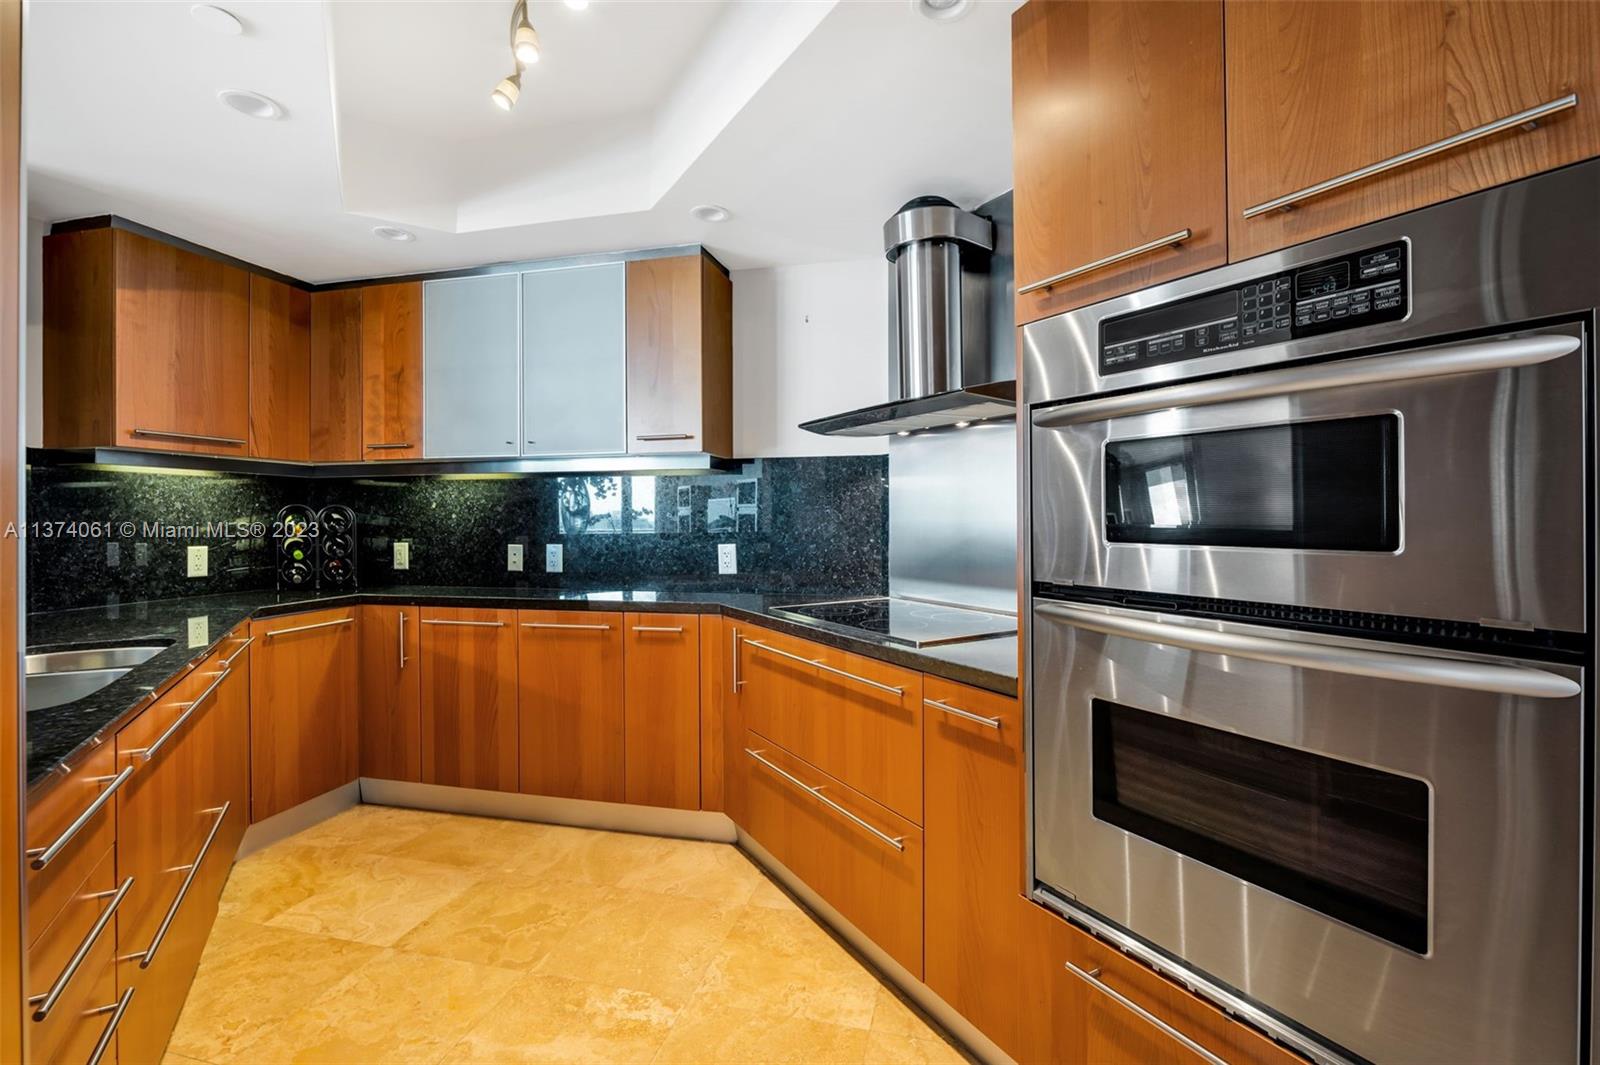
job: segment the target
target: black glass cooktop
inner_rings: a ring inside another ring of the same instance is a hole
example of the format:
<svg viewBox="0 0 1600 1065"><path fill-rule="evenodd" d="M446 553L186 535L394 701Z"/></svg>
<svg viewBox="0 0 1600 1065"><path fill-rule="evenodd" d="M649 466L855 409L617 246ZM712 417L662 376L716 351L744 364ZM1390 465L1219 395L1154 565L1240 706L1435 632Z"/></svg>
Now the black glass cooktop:
<svg viewBox="0 0 1600 1065"><path fill-rule="evenodd" d="M892 597L875 597L788 606L772 609L775 613L789 615L828 627L864 632L911 647L923 647L986 638L1014 635L1017 630L1016 619L1011 615Z"/></svg>

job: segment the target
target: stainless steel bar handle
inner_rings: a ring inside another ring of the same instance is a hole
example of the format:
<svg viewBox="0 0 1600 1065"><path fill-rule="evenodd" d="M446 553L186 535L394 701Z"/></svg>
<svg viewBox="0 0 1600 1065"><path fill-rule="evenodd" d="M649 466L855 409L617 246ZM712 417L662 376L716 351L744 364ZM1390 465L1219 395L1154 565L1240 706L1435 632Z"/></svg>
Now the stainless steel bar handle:
<svg viewBox="0 0 1600 1065"><path fill-rule="evenodd" d="M636 625L632 627L633 631L638 632L679 633L684 632L684 627L680 626L656 626Z"/></svg>
<svg viewBox="0 0 1600 1065"><path fill-rule="evenodd" d="M27 851L31 869L38 870L45 869L110 800L117 790L121 788L134 772L134 767L129 765L109 779L109 783L62 832L53 842L44 847Z"/></svg>
<svg viewBox="0 0 1600 1065"><path fill-rule="evenodd" d="M1088 400L1043 410L1034 415L1034 425L1041 428L1058 428L1180 407L1191 407L1438 376L1510 369L1551 361L1580 349L1580 338L1565 334L1537 334L1479 342L1447 345L1306 366L1294 366L1252 374L1173 385L1142 392Z"/></svg>
<svg viewBox="0 0 1600 1065"><path fill-rule="evenodd" d="M439 619L422 619L420 623L424 625L441 626L500 628L506 627L506 623L502 621L486 621Z"/></svg>
<svg viewBox="0 0 1600 1065"><path fill-rule="evenodd" d="M608 624L548 623L544 622L522 622L521 627L540 629L586 630L595 631L606 631L612 627Z"/></svg>
<svg viewBox="0 0 1600 1065"><path fill-rule="evenodd" d="M130 755L141 757L147 763L153 759L170 739L180 731L183 726L205 701L212 696L220 685L228 676L230 671L226 669L215 675L216 679L194 700L188 703L183 713L148 747L128 751Z"/></svg>
<svg viewBox="0 0 1600 1065"><path fill-rule="evenodd" d="M1135 247L1107 256L1017 288L1016 295L1023 295L1039 290L1049 288L1068 280L1147 254L1165 247L1175 247L1192 238L1192 229L1184 228Z"/></svg>
<svg viewBox="0 0 1600 1065"><path fill-rule="evenodd" d="M900 696L904 696L904 688L888 685L827 665L822 659L809 659L771 646L759 641L746 639L748 645L788 659L815 667L826 672L872 688Z"/></svg>
<svg viewBox="0 0 1600 1065"><path fill-rule="evenodd" d="M399 645L399 668L404 669L406 665L405 632L406 615L404 611L400 611L398 615L399 621L398 625Z"/></svg>
<svg viewBox="0 0 1600 1065"><path fill-rule="evenodd" d="M412 448L414 445L408 442L395 442L393 443L384 443L370 444L366 445L366 450L399 450Z"/></svg>
<svg viewBox="0 0 1600 1065"><path fill-rule="evenodd" d="M1069 961L1064 966L1076 976L1185 1047L1210 1065L1228 1065L1226 1060L1209 1051L1199 1043L1156 1015L1115 990L1099 979L1101 969L1083 970Z"/></svg>
<svg viewBox="0 0 1600 1065"><path fill-rule="evenodd" d="M881 841L899 851L904 851L904 837L894 837L887 834L822 793L823 786L809 785L762 756L763 752L746 748L745 753L756 761L805 792Z"/></svg>
<svg viewBox="0 0 1600 1065"><path fill-rule="evenodd" d="M222 437L136 427L131 431L135 435L169 439L186 440L244 446L248 441L238 438Z"/></svg>
<svg viewBox="0 0 1600 1065"><path fill-rule="evenodd" d="M231 804L231 799L219 807L205 812L216 812L217 817L189 869L179 890L146 950L131 957L138 957L140 969L146 969L152 963L211 847L228 814Z"/></svg>
<svg viewBox="0 0 1600 1065"><path fill-rule="evenodd" d="M1037 603L1034 611L1083 629L1145 642L1326 672L1524 697L1557 699L1577 696L1582 690L1574 680L1527 666L1327 644L1217 630L1057 603Z"/></svg>
<svg viewBox="0 0 1600 1065"><path fill-rule="evenodd" d="M346 625L354 623L354 617L334 620L268 631L264 635L269 638L288 634Z"/></svg>
<svg viewBox="0 0 1600 1065"><path fill-rule="evenodd" d="M738 693L744 682L741 677L740 658L741 643L743 638L739 630L735 627L730 627L732 634L731 640L732 646L731 689L734 694Z"/></svg>
<svg viewBox="0 0 1600 1065"><path fill-rule="evenodd" d="M244 639L234 653L220 663L224 669L230 668L233 662L250 644L254 642L255 636L249 636Z"/></svg>
<svg viewBox="0 0 1600 1065"><path fill-rule="evenodd" d="M36 1022L45 1020L63 995L100 937L110 924L118 908L126 897L134 881L131 875L123 881L107 905L78 946L48 991L29 999L29 1005L35 1007L31 1018Z"/></svg>
<svg viewBox="0 0 1600 1065"><path fill-rule="evenodd" d="M111 1016L86 1061L86 1065L99 1065L110 1045L135 992L135 987L130 986L124 990L117 1002L92 1013L110 1012Z"/></svg>
<svg viewBox="0 0 1600 1065"><path fill-rule="evenodd" d="M977 723L999 731L1002 727L1002 719L998 717L986 717L951 705L938 700L925 698L923 703L927 706L962 719Z"/></svg>
<svg viewBox="0 0 1600 1065"><path fill-rule="evenodd" d="M1411 163L1517 127L1532 128L1539 119L1576 107L1579 100L1575 93L1562 97L1419 147L1247 208L1241 214L1246 219L1277 210L1287 209L1299 202Z"/></svg>
<svg viewBox="0 0 1600 1065"><path fill-rule="evenodd" d="M635 439L643 442L660 441L690 440L695 438L694 434L682 433L669 433L665 434L644 434L636 435Z"/></svg>

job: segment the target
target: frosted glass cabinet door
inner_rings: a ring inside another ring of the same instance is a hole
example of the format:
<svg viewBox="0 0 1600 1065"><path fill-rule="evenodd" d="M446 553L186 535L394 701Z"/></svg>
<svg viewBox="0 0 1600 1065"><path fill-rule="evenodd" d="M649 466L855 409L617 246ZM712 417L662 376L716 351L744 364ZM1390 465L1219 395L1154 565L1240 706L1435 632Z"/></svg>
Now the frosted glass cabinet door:
<svg viewBox="0 0 1600 1065"><path fill-rule="evenodd" d="M429 458L518 456L519 422L518 275L511 273L425 282L424 287L424 455Z"/></svg>
<svg viewBox="0 0 1600 1065"><path fill-rule="evenodd" d="M522 273L524 428L522 451L524 455L620 453L626 450L626 266L620 263Z"/></svg>

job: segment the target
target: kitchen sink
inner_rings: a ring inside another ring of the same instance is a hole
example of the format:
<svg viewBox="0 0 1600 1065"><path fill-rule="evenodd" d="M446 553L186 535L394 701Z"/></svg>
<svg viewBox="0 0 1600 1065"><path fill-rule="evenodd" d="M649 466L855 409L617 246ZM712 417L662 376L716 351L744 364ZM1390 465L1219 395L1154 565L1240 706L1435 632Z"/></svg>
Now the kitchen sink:
<svg viewBox="0 0 1600 1065"><path fill-rule="evenodd" d="M26 708L29 713L75 701L103 688L166 649L166 644L144 644L130 646L96 647L27 654L25 662Z"/></svg>

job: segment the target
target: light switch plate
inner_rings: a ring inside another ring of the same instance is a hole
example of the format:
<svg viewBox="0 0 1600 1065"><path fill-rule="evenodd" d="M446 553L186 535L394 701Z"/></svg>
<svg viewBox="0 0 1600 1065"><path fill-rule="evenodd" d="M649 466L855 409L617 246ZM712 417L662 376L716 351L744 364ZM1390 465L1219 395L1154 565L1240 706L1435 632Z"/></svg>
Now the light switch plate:
<svg viewBox="0 0 1600 1065"><path fill-rule="evenodd" d="M208 615L188 617L187 628L188 647L192 648L206 646L209 642L209 619Z"/></svg>
<svg viewBox="0 0 1600 1065"><path fill-rule="evenodd" d="M136 567L142 567L148 565L150 554L150 548L147 542L140 541L135 543L134 548L134 558Z"/></svg>
<svg viewBox="0 0 1600 1065"><path fill-rule="evenodd" d="M524 568L524 548L522 544L511 543L507 545L507 566L509 572L522 572Z"/></svg>
<svg viewBox="0 0 1600 1065"><path fill-rule="evenodd" d="M719 544L717 549L718 571L720 575L737 574L736 544Z"/></svg>
<svg viewBox="0 0 1600 1065"><path fill-rule="evenodd" d="M545 572L550 573L559 573L563 571L563 544L547 544L545 550Z"/></svg>
<svg viewBox="0 0 1600 1065"><path fill-rule="evenodd" d="M410 545L408 541L393 541L393 570L409 570L409 563Z"/></svg>
<svg viewBox="0 0 1600 1065"><path fill-rule="evenodd" d="M191 578L208 576L208 547L204 545L189 545L186 550L187 565L186 572L187 576Z"/></svg>
<svg viewBox="0 0 1600 1065"><path fill-rule="evenodd" d="M108 541L106 545L106 563L108 568L120 568L120 543L116 541Z"/></svg>

